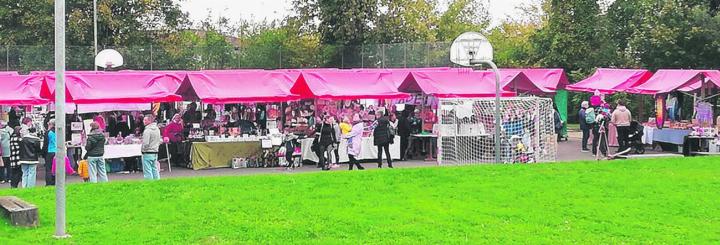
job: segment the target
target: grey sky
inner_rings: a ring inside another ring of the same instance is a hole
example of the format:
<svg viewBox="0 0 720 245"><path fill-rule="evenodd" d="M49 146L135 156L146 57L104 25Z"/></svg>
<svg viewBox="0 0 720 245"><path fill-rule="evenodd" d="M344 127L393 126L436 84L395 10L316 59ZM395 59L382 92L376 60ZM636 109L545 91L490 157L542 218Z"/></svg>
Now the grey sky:
<svg viewBox="0 0 720 245"><path fill-rule="evenodd" d="M182 10L189 12L192 20L201 20L207 17L210 11L214 17L221 15L225 16L234 21L241 19L248 19L258 21L265 19L272 20L279 19L291 12L291 0L185 0L181 2ZM494 24L498 23L508 16L513 16L517 15L516 7L525 4L536 4L537 0L488 0L490 13Z"/></svg>

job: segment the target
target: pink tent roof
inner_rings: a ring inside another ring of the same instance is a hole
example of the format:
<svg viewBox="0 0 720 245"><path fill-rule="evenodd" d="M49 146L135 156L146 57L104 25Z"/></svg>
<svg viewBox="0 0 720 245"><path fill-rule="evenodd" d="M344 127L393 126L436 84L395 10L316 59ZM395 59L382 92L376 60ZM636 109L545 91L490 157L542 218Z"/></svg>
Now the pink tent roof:
<svg viewBox="0 0 720 245"><path fill-rule="evenodd" d="M457 98L480 97L491 97L495 96L495 78L493 72L434 71L413 71L399 87L399 91L411 93L423 93L442 98ZM502 81L501 79L503 89L500 96L514 96L514 93L507 90L508 83L513 82L508 80ZM518 77L509 75L504 78L513 77Z"/></svg>
<svg viewBox="0 0 720 245"><path fill-rule="evenodd" d="M66 90L67 102L73 102L77 104L104 103L139 103L162 102L181 101L183 97L174 94L183 79L175 75L167 74L137 73L105 73L101 74L66 74ZM51 75L44 76L47 87L45 96L53 96L55 88L55 77Z"/></svg>
<svg viewBox="0 0 720 245"><path fill-rule="evenodd" d="M290 89L294 81L289 75L277 72L261 71L254 72L222 72L200 73L189 73L183 83L177 91L177 94L183 95L186 100L194 100L198 99L206 103L218 104L252 102L279 102L299 99L299 96L290 93Z"/></svg>
<svg viewBox="0 0 720 245"><path fill-rule="evenodd" d="M699 88L701 84L701 80L704 76L716 84L720 84L720 71L714 70L671 70L661 69L656 72L647 82L634 87L629 90L634 93L645 94L655 94L668 93L676 90L687 91L691 91Z"/></svg>
<svg viewBox="0 0 720 245"><path fill-rule="evenodd" d="M3 96L0 96L0 105L39 105L48 103L48 100L41 97L41 92L43 85L43 81L41 77L36 76L14 75L9 75L7 76L0 76L0 89L3 93Z"/></svg>
<svg viewBox="0 0 720 245"><path fill-rule="evenodd" d="M391 73L385 72L356 71L352 72L322 71L312 71L310 72L302 72L290 91L304 98L345 99L391 99L406 98L410 95L398 91L392 80Z"/></svg>
<svg viewBox="0 0 720 245"><path fill-rule="evenodd" d="M540 87L546 88L554 92L554 91L565 88L569 83L568 79L563 69L559 68L528 68L526 69L501 69L501 71L516 71L524 73L533 83Z"/></svg>
<svg viewBox="0 0 720 245"><path fill-rule="evenodd" d="M591 92L599 91L603 93L625 92L630 88L637 86L646 82L653 74L647 70L641 69L616 69L598 68L593 75L581 81L567 86L566 89L571 91L584 92Z"/></svg>
<svg viewBox="0 0 720 245"><path fill-rule="evenodd" d="M0 76L6 76L10 75L14 76L19 75L16 71L8 71L4 72L0 72Z"/></svg>

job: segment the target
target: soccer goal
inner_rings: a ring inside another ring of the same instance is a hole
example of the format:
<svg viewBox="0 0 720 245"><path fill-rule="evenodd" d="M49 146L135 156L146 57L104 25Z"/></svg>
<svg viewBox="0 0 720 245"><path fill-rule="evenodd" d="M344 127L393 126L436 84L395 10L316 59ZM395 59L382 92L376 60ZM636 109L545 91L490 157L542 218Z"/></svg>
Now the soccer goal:
<svg viewBox="0 0 720 245"><path fill-rule="evenodd" d="M495 101L493 97L490 99L440 99L437 112L439 120L438 129L438 164L458 164L495 163L495 121L494 117ZM518 163L551 162L556 161L557 145L556 136L554 128L554 113L552 100L548 98L528 97L521 97L517 98L502 98L501 103L501 151L499 152L502 163Z"/></svg>

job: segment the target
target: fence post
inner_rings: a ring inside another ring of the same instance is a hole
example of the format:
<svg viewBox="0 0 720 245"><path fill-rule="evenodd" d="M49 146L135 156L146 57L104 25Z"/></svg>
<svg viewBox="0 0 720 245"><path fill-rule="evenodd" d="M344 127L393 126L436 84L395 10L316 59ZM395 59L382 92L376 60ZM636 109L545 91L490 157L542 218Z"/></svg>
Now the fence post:
<svg viewBox="0 0 720 245"><path fill-rule="evenodd" d="M403 48L404 54L404 68L407 68L407 43L403 44L404 50Z"/></svg>
<svg viewBox="0 0 720 245"><path fill-rule="evenodd" d="M341 52L340 50L341 56L341 69L344 68L344 56L345 46L341 46Z"/></svg>
<svg viewBox="0 0 720 245"><path fill-rule="evenodd" d="M426 67L430 67L430 43L428 42L426 42Z"/></svg>
<svg viewBox="0 0 720 245"><path fill-rule="evenodd" d="M386 44L381 44L381 64L382 68L385 68L386 67L385 62L385 48Z"/></svg>
<svg viewBox="0 0 720 245"><path fill-rule="evenodd" d="M6 53L6 71L9 71L9 47L10 47L8 44L6 47L5 45Z"/></svg>
<svg viewBox="0 0 720 245"><path fill-rule="evenodd" d="M360 51L361 59L361 68L364 68L364 53L363 55L364 49L364 44L361 44L361 53Z"/></svg>
<svg viewBox="0 0 720 245"><path fill-rule="evenodd" d="M279 69L282 69L282 47L280 47L279 50Z"/></svg>
<svg viewBox="0 0 720 245"><path fill-rule="evenodd" d="M154 67L153 62L154 64L153 57L154 53L153 52L153 46L151 42L150 47L150 70L154 70Z"/></svg>

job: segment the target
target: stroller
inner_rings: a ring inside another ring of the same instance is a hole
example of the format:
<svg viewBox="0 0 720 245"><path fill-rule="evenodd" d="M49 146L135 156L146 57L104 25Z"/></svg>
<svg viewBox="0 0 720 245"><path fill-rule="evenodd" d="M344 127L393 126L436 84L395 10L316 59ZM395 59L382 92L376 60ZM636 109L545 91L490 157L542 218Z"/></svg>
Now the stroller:
<svg viewBox="0 0 720 245"><path fill-rule="evenodd" d="M630 131L628 135L628 147L633 150L635 154L644 154L645 152L644 145L642 142L642 138L644 134L644 126L637 121L632 121L630 125Z"/></svg>

